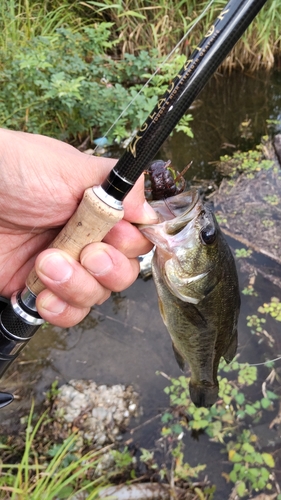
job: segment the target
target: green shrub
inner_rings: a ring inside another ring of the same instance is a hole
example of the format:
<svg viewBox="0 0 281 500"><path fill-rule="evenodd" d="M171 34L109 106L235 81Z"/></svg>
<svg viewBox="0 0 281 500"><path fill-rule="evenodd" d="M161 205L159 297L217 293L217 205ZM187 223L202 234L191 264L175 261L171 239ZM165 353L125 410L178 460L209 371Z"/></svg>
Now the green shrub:
<svg viewBox="0 0 281 500"><path fill-rule="evenodd" d="M137 92L138 87L127 85L135 79L141 80L143 73L151 70L151 65L157 64L152 55L144 52L137 58L128 54L122 61L115 61L102 53L114 43L109 41L111 23L102 23L94 27L83 27L78 33L73 33L70 29L60 28L51 36L37 36L19 48L12 47L1 53L0 126L58 137L62 139L70 138L86 132L90 133L92 127L98 128L100 134L105 132ZM138 96L134 104L126 113L126 125L128 129L122 131L124 137L140 125L157 101L155 94L149 97L145 93Z"/></svg>

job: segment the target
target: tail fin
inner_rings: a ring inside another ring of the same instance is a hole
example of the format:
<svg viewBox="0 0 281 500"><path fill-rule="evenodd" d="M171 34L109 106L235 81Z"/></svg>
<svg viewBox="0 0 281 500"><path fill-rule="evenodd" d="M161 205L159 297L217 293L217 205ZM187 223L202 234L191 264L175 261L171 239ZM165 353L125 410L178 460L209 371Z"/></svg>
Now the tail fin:
<svg viewBox="0 0 281 500"><path fill-rule="evenodd" d="M190 396L192 401L196 407L204 407L208 408L212 406L216 402L218 398L218 392L219 388L218 385L211 385L208 383L201 382L197 384L191 381L190 382L189 386Z"/></svg>

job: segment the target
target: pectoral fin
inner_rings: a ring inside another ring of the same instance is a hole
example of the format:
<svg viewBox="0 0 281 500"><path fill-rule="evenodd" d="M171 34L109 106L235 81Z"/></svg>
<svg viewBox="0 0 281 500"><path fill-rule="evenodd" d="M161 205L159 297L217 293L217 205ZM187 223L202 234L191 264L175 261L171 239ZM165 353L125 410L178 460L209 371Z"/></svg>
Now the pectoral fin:
<svg viewBox="0 0 281 500"><path fill-rule="evenodd" d="M236 354L238 341L238 337L237 330L236 330L228 347L224 355L223 356L226 362L229 363L232 361Z"/></svg>
<svg viewBox="0 0 281 500"><path fill-rule="evenodd" d="M159 297L158 299L159 309L163 322L165 325L166 326L167 326L166 317L164 306L164 305L161 299Z"/></svg>
<svg viewBox="0 0 281 500"><path fill-rule="evenodd" d="M178 352L174 345L174 343L172 343L172 347L174 352L175 358L181 370L184 371L185 363L185 361L181 354Z"/></svg>

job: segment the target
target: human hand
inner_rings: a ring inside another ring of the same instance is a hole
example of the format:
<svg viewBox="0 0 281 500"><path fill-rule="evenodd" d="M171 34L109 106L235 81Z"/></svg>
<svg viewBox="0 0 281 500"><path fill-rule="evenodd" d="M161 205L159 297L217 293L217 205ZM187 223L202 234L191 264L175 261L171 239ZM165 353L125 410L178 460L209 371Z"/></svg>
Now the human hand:
<svg viewBox="0 0 281 500"><path fill-rule="evenodd" d="M23 289L28 274L34 265L38 276L46 287L38 296L36 301L38 312L48 322L63 327L68 327L78 323L88 314L91 306L104 302L110 295L111 291L121 291L131 285L138 275L139 267L136 257L149 251L152 246L131 222L138 223L151 223L157 221L157 217L144 198L143 179L139 180L124 201L124 218L106 236L103 241L88 245L82 250L79 263L63 251L51 248L44 250L52 241L76 209L86 188L100 184L116 163L113 159L89 156L62 142L43 136L11 131L1 129L0 134L0 165L1 173L0 196L0 231L1 239L0 262L0 294L10 298L13 291Z"/></svg>

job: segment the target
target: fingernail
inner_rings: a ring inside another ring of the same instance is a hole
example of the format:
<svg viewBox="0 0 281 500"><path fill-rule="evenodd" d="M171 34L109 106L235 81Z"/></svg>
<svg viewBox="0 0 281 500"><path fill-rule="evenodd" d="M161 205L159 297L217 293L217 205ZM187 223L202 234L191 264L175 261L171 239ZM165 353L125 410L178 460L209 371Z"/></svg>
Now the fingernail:
<svg viewBox="0 0 281 500"><path fill-rule="evenodd" d="M150 221L153 220L153 221L157 221L158 219L158 217L156 213L149 203L146 200L143 205L143 208L145 213L148 217Z"/></svg>
<svg viewBox="0 0 281 500"><path fill-rule="evenodd" d="M50 294L46 296L43 300L41 304L41 307L49 312L56 314L60 314L61 313L66 309L67 305L66 303L54 295L55 294L50 293Z"/></svg>
<svg viewBox="0 0 281 500"><path fill-rule="evenodd" d="M50 254L43 258L39 265L39 270L50 279L51 279L57 282L63 282L68 280L71 276L73 272L73 269L71 265L64 257L56 253L52 253L54 254Z"/></svg>
<svg viewBox="0 0 281 500"><path fill-rule="evenodd" d="M112 259L110 257L105 251L97 251L95 252L86 254L81 261L81 264L92 274L96 276L100 276L108 273L112 269L113 265Z"/></svg>

